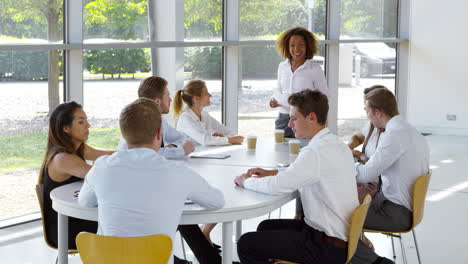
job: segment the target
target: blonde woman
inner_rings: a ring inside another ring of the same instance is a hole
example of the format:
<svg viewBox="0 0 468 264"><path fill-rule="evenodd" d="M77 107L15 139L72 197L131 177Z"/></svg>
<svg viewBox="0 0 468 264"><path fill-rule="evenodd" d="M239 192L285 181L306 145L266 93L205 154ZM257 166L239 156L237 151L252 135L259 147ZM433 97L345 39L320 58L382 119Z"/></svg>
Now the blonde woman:
<svg viewBox="0 0 468 264"><path fill-rule="evenodd" d="M177 91L174 100L174 111L176 119L178 116L177 129L180 131L191 137L196 143L203 145L216 145L237 144L241 144L244 138L235 134L211 116L204 108L210 105L210 99L212 95L209 93L205 82L201 80L190 80L182 90ZM182 111L184 102L188 106Z"/></svg>
<svg viewBox="0 0 468 264"><path fill-rule="evenodd" d="M205 107L210 105L211 94L209 93L205 82L201 80L190 80L182 90L177 91L174 100L174 113L176 118L179 117L177 124L177 129L185 134L190 136L196 143L203 145L216 145L237 144L241 144L244 138L235 134L211 116L204 109ZM206 224L201 226L202 232L211 243L210 234L216 224ZM182 111L182 108L184 103L188 106ZM215 247L219 247L218 245L214 245Z"/></svg>

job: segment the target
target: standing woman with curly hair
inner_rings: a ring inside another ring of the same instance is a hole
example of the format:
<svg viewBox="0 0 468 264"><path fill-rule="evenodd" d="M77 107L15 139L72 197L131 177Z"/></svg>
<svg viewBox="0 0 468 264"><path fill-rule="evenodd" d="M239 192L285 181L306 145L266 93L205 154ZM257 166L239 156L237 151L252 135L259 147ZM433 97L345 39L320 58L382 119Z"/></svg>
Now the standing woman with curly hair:
<svg viewBox="0 0 468 264"><path fill-rule="evenodd" d="M285 60L279 64L277 77L278 81L269 103L270 107L279 109L279 115L275 122L275 129L281 129L285 130L285 137L294 138L294 132L288 127L289 117L289 110L288 99L289 95L305 89L318 90L327 95L328 95L328 89L323 70L320 65L312 61L313 56L318 52L318 44L316 39L313 34L306 29L301 27L297 27L288 30L281 34L277 41L277 48L279 53Z"/></svg>

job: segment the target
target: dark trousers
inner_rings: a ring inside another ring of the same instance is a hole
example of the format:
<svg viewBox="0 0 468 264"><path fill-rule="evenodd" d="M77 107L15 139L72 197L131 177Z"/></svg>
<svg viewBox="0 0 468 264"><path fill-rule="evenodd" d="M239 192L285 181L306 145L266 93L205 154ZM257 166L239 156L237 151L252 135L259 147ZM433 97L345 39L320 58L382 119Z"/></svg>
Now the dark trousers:
<svg viewBox="0 0 468 264"><path fill-rule="evenodd" d="M200 264L220 264L222 259L218 252L205 237L201 231L198 225L179 225L178 230L191 249Z"/></svg>
<svg viewBox="0 0 468 264"><path fill-rule="evenodd" d="M292 130L288 125L290 119L289 114L281 113L280 112L276 120L275 121L275 129L283 129L285 132L284 137L287 138L295 138L295 134Z"/></svg>
<svg viewBox="0 0 468 264"><path fill-rule="evenodd" d="M374 197L370 205L364 224L364 228L385 231L395 231L395 232L408 230L412 224L412 212L405 207L387 200L380 190ZM352 261L353 264L363 264L375 262L379 256L377 254L361 241L359 241L357 249Z"/></svg>
<svg viewBox="0 0 468 264"><path fill-rule="evenodd" d="M246 264L264 264L269 263L273 259L280 259L305 264L319 263L322 264L341 264L346 261L347 253L347 248L339 248L324 242L324 233L316 230L306 224L303 220L283 219L267 220L260 223L256 232L250 232L242 235L238 243L238 253L241 263Z"/></svg>

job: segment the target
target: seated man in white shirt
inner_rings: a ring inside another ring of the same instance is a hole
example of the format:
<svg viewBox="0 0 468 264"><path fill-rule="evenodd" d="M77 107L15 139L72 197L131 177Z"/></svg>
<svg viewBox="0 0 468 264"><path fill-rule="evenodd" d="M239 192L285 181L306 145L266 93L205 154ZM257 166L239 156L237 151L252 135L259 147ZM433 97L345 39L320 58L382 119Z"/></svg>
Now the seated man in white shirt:
<svg viewBox="0 0 468 264"><path fill-rule="evenodd" d="M174 159L182 158L194 151L194 145L190 138L177 130L169 124L166 120L162 119L161 130L162 128L162 136L161 147L158 152L166 158ZM166 80L160 77L152 76L143 80L140 85L138 91L138 96L153 100L160 105L161 114L165 114L169 113L171 103L171 99L169 91L167 87L168 84ZM127 150L128 148L125 138L121 137L117 150Z"/></svg>
<svg viewBox="0 0 468 264"><path fill-rule="evenodd" d="M208 184L202 177L182 163L166 159L158 153L161 143L161 116L158 105L153 101L145 98L141 98L123 108L120 117L120 128L123 136L128 144L129 150L117 152L109 156L104 156L96 160L93 167L87 174L78 199L80 206L98 206L98 234L108 236L119 236L124 237L145 236L155 234L167 234L173 239L179 223L186 199L210 209L220 209L224 204L224 198L222 193ZM197 258L202 255L200 263L220 263L221 259L214 248L209 245L197 225L193 225L198 231L198 237L211 248L211 252L194 252ZM188 263L177 258L175 263ZM202 247L197 245L197 250Z"/></svg>
<svg viewBox="0 0 468 264"><path fill-rule="evenodd" d="M356 187L354 162L350 149L336 135L332 134L326 126L328 109L328 98L319 91L312 91L307 89L291 95L288 99L291 108L289 125L295 133L296 138L306 138L310 141L308 145L302 149L294 162L284 171L259 169L251 169L234 180L236 184L247 189L269 194L286 193L298 191L302 200L305 217L301 220L291 219L265 220L258 226L257 231L244 234L238 242L238 254L242 263L254 264L269 263L269 259L280 259L300 263L344 263L347 257L347 242L349 226L352 214L359 204Z"/></svg>
<svg viewBox="0 0 468 264"><path fill-rule="evenodd" d="M371 91L365 95L365 108L369 120L377 129L386 129L380 136L376 151L365 164L356 163L357 175L357 181L361 183L376 182L380 175L382 183L381 188L375 195L371 204L364 224L364 228L386 231L406 231L412 226L412 202L413 186L417 178L428 173L429 169L429 147L423 136L413 127L404 120L399 114L396 99L392 92L385 88L379 88ZM370 248L360 243L352 263L376 263L378 256ZM390 263L390 260L381 263Z"/></svg>

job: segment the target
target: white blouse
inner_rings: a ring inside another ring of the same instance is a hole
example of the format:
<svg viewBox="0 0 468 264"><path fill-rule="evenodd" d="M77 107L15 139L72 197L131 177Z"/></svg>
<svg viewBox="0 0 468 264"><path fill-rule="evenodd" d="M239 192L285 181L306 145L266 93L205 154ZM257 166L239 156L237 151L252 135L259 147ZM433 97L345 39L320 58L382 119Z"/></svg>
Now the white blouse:
<svg viewBox="0 0 468 264"><path fill-rule="evenodd" d="M292 94L307 89L315 90L316 89L322 92L328 96L328 89L326 80L321 66L315 63L310 60L306 60L303 64L292 73L291 66L289 59L279 63L277 77L278 79L277 86L274 90L272 98L274 98L283 106L278 108L279 112L289 114L289 110L288 97ZM329 102L334 101L329 98Z"/></svg>
<svg viewBox="0 0 468 264"><path fill-rule="evenodd" d="M224 145L229 144L228 137L235 136L235 134L208 114L204 109L201 114L201 121L198 117L188 106L182 113L178 119L176 128L180 131L192 138L196 143L203 145ZM212 136L213 133L219 133L225 135L222 137Z"/></svg>
<svg viewBox="0 0 468 264"><path fill-rule="evenodd" d="M377 146L377 139L378 131L375 127L374 130L371 135L367 143L364 155L369 158L375 153ZM368 122L363 128L361 132L364 137L367 137L369 131L370 125Z"/></svg>

